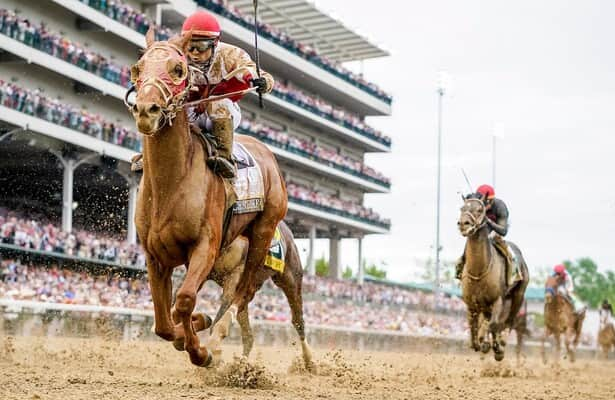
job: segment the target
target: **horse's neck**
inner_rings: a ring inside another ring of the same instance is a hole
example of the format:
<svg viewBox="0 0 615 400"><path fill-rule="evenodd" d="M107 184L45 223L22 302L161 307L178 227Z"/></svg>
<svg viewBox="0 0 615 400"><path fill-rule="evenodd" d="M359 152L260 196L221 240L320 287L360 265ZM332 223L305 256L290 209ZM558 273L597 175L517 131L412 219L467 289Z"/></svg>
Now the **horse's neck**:
<svg viewBox="0 0 615 400"><path fill-rule="evenodd" d="M151 186L153 203L157 207L163 207L172 199L173 195L190 170L193 153L193 143L186 116L184 112L179 112L175 118L172 125L167 124L153 137L144 137L143 149L144 179L148 181Z"/></svg>
<svg viewBox="0 0 615 400"><path fill-rule="evenodd" d="M488 229L485 226L473 235L468 237L466 244L465 257L466 255L466 267L469 273L475 276L479 275L485 271L491 261L492 251L488 236Z"/></svg>

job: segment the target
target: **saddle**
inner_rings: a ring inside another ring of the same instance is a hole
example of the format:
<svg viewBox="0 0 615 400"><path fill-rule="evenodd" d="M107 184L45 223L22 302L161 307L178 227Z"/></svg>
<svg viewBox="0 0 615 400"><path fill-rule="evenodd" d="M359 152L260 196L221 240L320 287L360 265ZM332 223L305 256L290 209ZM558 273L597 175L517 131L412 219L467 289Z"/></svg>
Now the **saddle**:
<svg viewBox="0 0 615 400"><path fill-rule="evenodd" d="M506 287L507 286L506 296L510 295L511 291L516 287L517 283L523 279L520 272L519 263L513 256L507 243L500 235L495 235L492 242L497 251L504 257L505 261Z"/></svg>

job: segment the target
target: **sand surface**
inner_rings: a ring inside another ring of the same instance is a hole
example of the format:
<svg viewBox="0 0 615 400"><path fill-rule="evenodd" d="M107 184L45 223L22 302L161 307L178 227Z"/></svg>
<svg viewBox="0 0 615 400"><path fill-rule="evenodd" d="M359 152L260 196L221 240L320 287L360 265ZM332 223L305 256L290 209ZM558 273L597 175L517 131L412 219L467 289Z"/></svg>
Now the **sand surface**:
<svg viewBox="0 0 615 400"><path fill-rule="evenodd" d="M574 365L563 359L559 367L545 366L535 358L526 359L521 366L506 360L498 364L489 357L482 360L477 353L452 354L409 353L405 354L314 349L316 372L304 371L298 359L299 347L278 348L268 347L255 348L249 362L233 356L240 353L240 347L226 346L223 365L214 369L197 368L190 365L186 352L177 352L166 342L137 340L128 342L98 338L85 339L0 336L0 399L214 399L507 399L613 399L615 391L615 361L578 360Z"/></svg>

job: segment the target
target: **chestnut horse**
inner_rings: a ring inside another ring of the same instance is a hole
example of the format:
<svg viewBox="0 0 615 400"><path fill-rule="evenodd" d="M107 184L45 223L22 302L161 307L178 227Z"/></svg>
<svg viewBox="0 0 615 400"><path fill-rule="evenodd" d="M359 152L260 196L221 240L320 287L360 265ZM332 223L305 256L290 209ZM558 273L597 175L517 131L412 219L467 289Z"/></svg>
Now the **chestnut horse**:
<svg viewBox="0 0 615 400"><path fill-rule="evenodd" d="M462 298L467 307L467 315L471 337L471 347L476 351L482 350L485 354L493 347L495 360L500 361L504 358L504 349L505 343L501 334L505 328L511 328L523 302L525 291L529 281L528 268L518 247L513 244L509 243L516 255L523 278L514 287L507 289L505 266L505 258L496 249L489 237L489 229L486 223L486 208L481 200L471 195L464 199L464 203L458 223L458 227L462 235L467 238L465 249L465 263L461 280ZM487 330L482 328L483 321L488 322Z"/></svg>
<svg viewBox="0 0 615 400"><path fill-rule="evenodd" d="M602 354L605 359L608 358L608 354L611 349L615 347L615 326L614 328L611 312L609 309L601 308L599 312L600 319L600 323L599 328L598 337L597 341L602 350Z"/></svg>
<svg viewBox="0 0 615 400"><path fill-rule="evenodd" d="M546 281L545 286L545 294L544 317L545 331L541 341L541 351L543 362L547 363L545 348L545 341L552 334L555 340L555 364L559 362L561 348L560 335L565 333L565 343L568 356L571 362L575 362L575 351L579 341L585 316L585 309L578 313L575 312L571 303L562 294L558 292L558 286L557 278L553 276L549 276Z"/></svg>
<svg viewBox="0 0 615 400"><path fill-rule="evenodd" d="M137 64L131 70L132 78L136 83L136 101L131 110L139 131L143 136L143 175L140 185L135 220L140 241L145 251L148 274L155 312L155 333L166 340L173 341L178 347L182 341L193 365L207 366L212 358L210 350L200 344L196 333L211 326L211 322L201 314L193 313L197 294L208 277L221 250L239 235L245 236L249 243L244 270L239 282L233 304L234 310L242 311L253 296L256 288L255 274L263 263L276 227L287 212L287 193L276 159L268 148L255 139L243 136L236 137L254 156L262 171L264 187L264 211L232 216L225 233L224 224L227 198L224 181L206 166L206 151L195 134L191 132L184 104L190 88L190 74L185 54L190 35L174 38L168 41L155 42L153 29L146 34L147 48ZM187 269L185 279L177 292L175 305L172 311L172 274L174 269L183 264Z"/></svg>

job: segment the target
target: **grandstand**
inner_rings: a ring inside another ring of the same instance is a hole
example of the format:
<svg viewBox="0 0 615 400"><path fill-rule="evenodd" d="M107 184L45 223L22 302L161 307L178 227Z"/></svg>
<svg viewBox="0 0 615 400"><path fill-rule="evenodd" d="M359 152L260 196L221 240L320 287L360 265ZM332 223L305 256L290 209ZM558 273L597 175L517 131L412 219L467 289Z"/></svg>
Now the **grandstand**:
<svg viewBox="0 0 615 400"><path fill-rule="evenodd" d="M0 11L0 156L2 160L0 204L12 209L26 210L60 221L63 230L72 231L74 226L126 239L131 245L137 242L133 221L138 181L129 172L129 158L140 149L140 140L131 118L121 100L129 83L129 66L135 61L144 43L144 34L151 25L155 27L159 38L164 39L177 32L184 17L201 7L216 13L220 20L226 41L253 52L253 21L247 1L189 0L148 1L48 0L32 2L5 0ZM289 2L270 1L263 3L260 44L262 66L273 74L277 83L272 94L266 96L264 109L259 109L256 94L242 101L243 122L238 132L257 137L269 145L280 163L290 190L288 222L297 236L311 239L307 270L314 274L313 242L317 238L330 238L330 266L333 277L341 277L340 246L341 238L357 238L361 260L361 240L365 234L387 234L391 222L363 205L364 193L389 193L391 181L363 161L366 152L390 152L391 139L364 122L366 116L391 115L391 97L375 84L342 67L340 63L385 56L386 52L320 11L306 0Z"/></svg>

